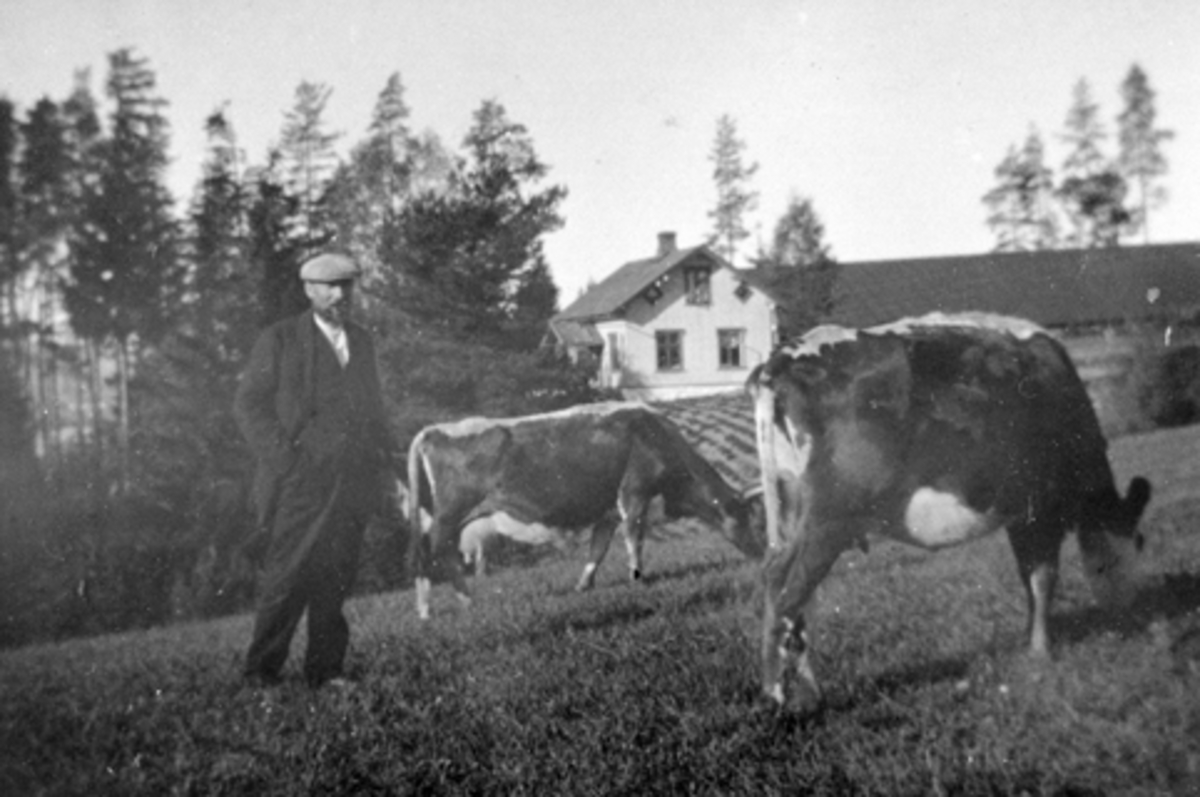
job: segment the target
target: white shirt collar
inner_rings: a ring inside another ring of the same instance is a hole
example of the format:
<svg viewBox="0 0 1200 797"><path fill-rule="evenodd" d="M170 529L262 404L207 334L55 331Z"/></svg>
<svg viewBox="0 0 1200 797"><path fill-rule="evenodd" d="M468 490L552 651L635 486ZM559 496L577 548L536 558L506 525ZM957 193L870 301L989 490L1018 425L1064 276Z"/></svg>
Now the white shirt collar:
<svg viewBox="0 0 1200 797"><path fill-rule="evenodd" d="M347 364L349 357L348 340L344 327L331 324L315 312L313 316L318 326L335 350L342 365Z"/></svg>

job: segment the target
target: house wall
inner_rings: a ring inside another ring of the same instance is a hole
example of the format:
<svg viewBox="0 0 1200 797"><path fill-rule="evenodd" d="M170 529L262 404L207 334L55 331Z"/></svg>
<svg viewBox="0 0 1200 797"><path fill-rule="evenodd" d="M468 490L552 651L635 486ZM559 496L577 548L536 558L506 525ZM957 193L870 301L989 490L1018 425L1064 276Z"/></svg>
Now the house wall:
<svg viewBox="0 0 1200 797"><path fill-rule="evenodd" d="M740 388L753 368L769 356L773 339L774 319L772 305L766 296L751 288L744 299L736 294L741 281L731 269L713 268L710 285L710 305L691 305L686 302L684 269L675 269L659 286L663 294L653 305L639 297L629 305L624 318L598 323L597 330L606 341L600 380L605 386L619 388L628 399L661 400L711 394ZM657 366L656 331L677 330L682 332L682 369L659 372ZM744 331L741 366L735 368L720 366L718 330L739 329ZM609 346L614 335L619 349L617 369Z"/></svg>

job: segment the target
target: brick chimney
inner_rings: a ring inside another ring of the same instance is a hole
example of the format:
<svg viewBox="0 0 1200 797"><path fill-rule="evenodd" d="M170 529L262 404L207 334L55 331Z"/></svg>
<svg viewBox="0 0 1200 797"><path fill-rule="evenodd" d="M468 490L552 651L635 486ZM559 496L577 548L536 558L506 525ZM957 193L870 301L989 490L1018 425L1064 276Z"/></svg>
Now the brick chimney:
<svg viewBox="0 0 1200 797"><path fill-rule="evenodd" d="M658 233L658 257L662 258L676 251L676 233L672 231L668 231Z"/></svg>

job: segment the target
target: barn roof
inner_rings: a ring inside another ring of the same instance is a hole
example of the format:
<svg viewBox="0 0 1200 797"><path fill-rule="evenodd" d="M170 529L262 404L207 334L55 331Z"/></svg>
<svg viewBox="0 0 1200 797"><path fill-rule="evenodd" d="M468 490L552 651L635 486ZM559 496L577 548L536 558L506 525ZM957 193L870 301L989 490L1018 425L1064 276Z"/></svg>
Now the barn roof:
<svg viewBox="0 0 1200 797"><path fill-rule="evenodd" d="M840 264L831 322L854 326L867 326L938 310L945 312L979 310L1020 316L1054 328L1187 315L1200 311L1200 243L1183 243L1098 249L1049 251L847 263Z"/></svg>

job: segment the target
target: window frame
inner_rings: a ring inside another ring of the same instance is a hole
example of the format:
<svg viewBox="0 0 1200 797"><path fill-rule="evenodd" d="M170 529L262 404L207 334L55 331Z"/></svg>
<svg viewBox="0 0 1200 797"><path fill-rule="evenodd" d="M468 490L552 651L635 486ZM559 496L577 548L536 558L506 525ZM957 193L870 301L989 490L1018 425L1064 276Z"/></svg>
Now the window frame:
<svg viewBox="0 0 1200 797"><path fill-rule="evenodd" d="M745 348L746 332L745 328L719 328L717 332L718 366L720 370L746 370ZM736 336L736 348L730 348L726 346L727 336ZM733 353L736 362L730 363L726 361L726 351Z"/></svg>
<svg viewBox="0 0 1200 797"><path fill-rule="evenodd" d="M684 275L684 288L685 300L688 305L699 306L712 306L712 281L713 269L708 266L687 266L683 269Z"/></svg>
<svg viewBox="0 0 1200 797"><path fill-rule="evenodd" d="M662 373L684 371L684 330L679 329L655 330L656 366L656 371ZM669 361L673 351L675 362L664 365L664 354Z"/></svg>

